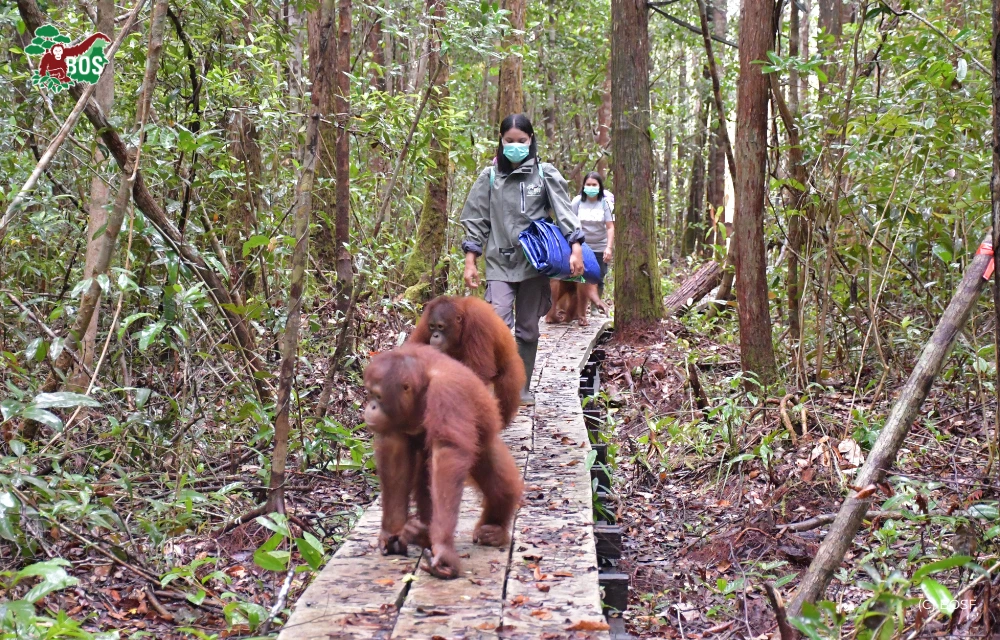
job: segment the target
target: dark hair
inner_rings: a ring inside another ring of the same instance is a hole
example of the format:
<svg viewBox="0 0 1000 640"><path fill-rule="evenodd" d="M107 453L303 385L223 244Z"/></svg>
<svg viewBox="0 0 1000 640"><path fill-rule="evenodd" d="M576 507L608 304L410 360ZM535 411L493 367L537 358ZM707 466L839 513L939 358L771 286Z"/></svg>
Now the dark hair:
<svg viewBox="0 0 1000 640"><path fill-rule="evenodd" d="M595 171L586 174L581 185L580 195L581 201L587 201L587 197L584 190L587 180L594 179L598 182L599 188L598 199L603 201L604 195L604 181L600 173Z"/></svg>
<svg viewBox="0 0 1000 640"><path fill-rule="evenodd" d="M531 139L529 153L526 159L535 158L537 154L537 145L533 127L529 118L524 113L518 114L511 114L504 118L500 125L498 144L496 154L497 167L501 173L507 174L513 171L513 166L503 153L503 135L510 130L515 128L529 135Z"/></svg>

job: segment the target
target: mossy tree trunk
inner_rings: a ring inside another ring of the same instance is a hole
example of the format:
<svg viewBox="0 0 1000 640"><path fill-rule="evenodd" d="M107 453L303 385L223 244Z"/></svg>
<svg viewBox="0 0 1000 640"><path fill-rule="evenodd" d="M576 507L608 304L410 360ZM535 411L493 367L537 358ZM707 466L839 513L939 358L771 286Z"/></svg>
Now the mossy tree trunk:
<svg viewBox="0 0 1000 640"><path fill-rule="evenodd" d="M524 101L522 83L522 59L520 55L511 51L511 49L520 48L524 43L523 33L525 26L526 0L502 0L501 8L510 12L507 17L511 25L504 35L501 48L505 55L501 63L499 73L499 89L496 119L497 124L509 114L524 112Z"/></svg>
<svg viewBox="0 0 1000 640"><path fill-rule="evenodd" d="M427 0L427 14L433 18L430 31L431 45L428 63L429 74L433 85L427 104L429 115L434 123L430 141L430 156L436 167L427 181L421 214L416 234L415 244L404 269L403 284L408 287L407 298L416 301L426 300L442 292L435 290L435 283L441 264L441 256L445 243L448 219L448 196L450 139L444 106L448 99L448 62L440 52L441 45L440 28L445 19L445 0Z"/></svg>
<svg viewBox="0 0 1000 640"><path fill-rule="evenodd" d="M663 317L663 305L656 247L657 228L652 196L654 182L652 173L653 161L650 126L648 12L644 0L612 0L611 85L612 105L612 173L626 178L616 182L616 245L628 249L614 253L616 321L618 329L657 321Z"/></svg>

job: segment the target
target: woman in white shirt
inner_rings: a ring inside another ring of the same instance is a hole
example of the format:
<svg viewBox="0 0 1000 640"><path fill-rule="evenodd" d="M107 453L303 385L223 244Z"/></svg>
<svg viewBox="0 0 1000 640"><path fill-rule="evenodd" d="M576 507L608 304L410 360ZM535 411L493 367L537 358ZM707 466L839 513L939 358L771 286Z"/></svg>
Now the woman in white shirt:
<svg viewBox="0 0 1000 640"><path fill-rule="evenodd" d="M580 194L575 197L571 204L580 221L587 245L594 251L601 270L600 285L585 285L589 287L598 287L598 296L603 297L605 277L613 256L614 234L613 195L604 189L602 176L596 172L591 172L586 175ZM589 302L587 302L587 313L589 313Z"/></svg>

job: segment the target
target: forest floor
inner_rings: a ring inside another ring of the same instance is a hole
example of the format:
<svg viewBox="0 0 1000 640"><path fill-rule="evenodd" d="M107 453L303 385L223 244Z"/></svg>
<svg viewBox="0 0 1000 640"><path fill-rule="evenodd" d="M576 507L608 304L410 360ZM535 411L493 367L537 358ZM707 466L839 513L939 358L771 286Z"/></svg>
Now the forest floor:
<svg viewBox="0 0 1000 640"><path fill-rule="evenodd" d="M629 610L625 615L630 633L643 638L778 638L777 623L762 586L771 582L787 602L822 540L826 527L808 526L797 532L782 526L836 513L853 473L869 449L911 364L904 361L885 384L890 396L871 401L877 382L863 375L858 388L870 392L854 394L854 379L815 386L801 405L797 396L786 405L799 436L793 446L780 414L779 397L755 403L740 391L738 336L731 317L713 328L693 313L680 320L666 320L647 332L611 340L602 372L603 399L612 409L619 465L615 473L618 519L624 528L623 570L633 576ZM995 517L999 485L982 476L988 455L990 407L975 402L976 392L939 384L923 407L920 419L908 435L894 473L879 488L884 513L867 519L826 595L845 612L844 631L852 630L851 612L866 611L873 592L859 587L857 577L887 589L882 579L893 569L909 569L969 548L982 566L993 565L997 550L992 543L976 544ZM907 628L952 637L969 637L989 629L982 614L987 601L995 627L1000 603L987 584L964 594L963 605L951 619L907 611ZM699 411L686 371L686 363L694 363L708 405ZM934 576L955 594L959 568ZM799 425L802 406L806 409L808 429L803 436Z"/></svg>

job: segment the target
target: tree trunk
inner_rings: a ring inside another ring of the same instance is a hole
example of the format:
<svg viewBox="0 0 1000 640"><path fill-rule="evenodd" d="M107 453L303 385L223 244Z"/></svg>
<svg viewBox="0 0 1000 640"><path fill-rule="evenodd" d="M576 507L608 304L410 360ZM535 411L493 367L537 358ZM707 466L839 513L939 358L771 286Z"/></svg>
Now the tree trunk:
<svg viewBox="0 0 1000 640"><path fill-rule="evenodd" d="M685 173L683 169L686 158L686 152L689 145L688 138L687 120L688 108L681 108L678 116L677 127L677 159L676 168L674 172L676 177L676 192L680 197L685 191L684 179ZM677 103L685 107L689 105L690 97L687 82L687 51L685 46L680 44ZM673 222L671 256L676 258L683 242L683 236L685 212L681 201Z"/></svg>
<svg viewBox="0 0 1000 640"><path fill-rule="evenodd" d="M336 67L335 4L323 2L308 14L309 73L311 84L311 93L318 97L318 107L321 113L318 132L319 138L315 171L319 179L319 184L315 185L310 201L313 208L310 216L316 220L314 243L317 262L324 271L335 271L337 248L335 238L335 156L337 144L334 91Z"/></svg>
<svg viewBox="0 0 1000 640"><path fill-rule="evenodd" d="M351 0L339 0L339 35L337 47L337 65L335 105L337 121L336 155L336 257L338 309L343 312L349 303L354 279L352 257L349 250L350 236L350 158L348 125L350 113L350 87L352 18L351 14L352 4Z"/></svg>
<svg viewBox="0 0 1000 640"><path fill-rule="evenodd" d="M448 219L448 194L450 141L444 107L448 99L448 72L447 61L441 54L440 26L445 22L445 0L427 0L427 12L431 19L430 39L431 47L428 66L433 88L428 103L429 115L435 123L431 131L430 156L435 165L427 181L423 205L417 229L415 246L407 261L403 276L403 284L408 287L416 286L416 290L407 290L407 298L416 301L424 301L442 292L435 291L434 280L445 243Z"/></svg>
<svg viewBox="0 0 1000 640"><path fill-rule="evenodd" d="M501 0L501 8L510 12L507 16L511 26L506 30L501 45L501 51L506 54L501 63L499 74L499 90L496 123L500 122L508 115L516 113L522 113L524 109L524 103L522 83L522 60L520 55L511 53L511 49L521 47L524 42L523 33L525 22L526 0Z"/></svg>
<svg viewBox="0 0 1000 640"><path fill-rule="evenodd" d="M668 125L665 131L663 156L660 179L660 204L661 218L659 226L659 232L665 240L669 238L672 213L671 188L673 178L672 173L672 161L674 141L674 127ZM668 246L661 242L661 253L665 258L668 253Z"/></svg>
<svg viewBox="0 0 1000 640"><path fill-rule="evenodd" d="M801 30L799 8L797 2L790 2L789 31L789 56L793 59L799 58L800 48ZM793 67L789 71L789 79L787 104L792 114L797 115L799 107L799 84L800 80L798 71Z"/></svg>
<svg viewBox="0 0 1000 640"><path fill-rule="evenodd" d="M546 30L546 65L547 76L546 89L546 103L543 111L544 127L547 145L551 152L555 151L557 156L561 158L556 142L556 124L555 91L557 82L556 67L551 54L556 50L556 38L555 17L556 11L553 0L549 0L548 12L548 26Z"/></svg>
<svg viewBox="0 0 1000 640"><path fill-rule="evenodd" d="M833 43L818 48L825 59L832 62L822 66L827 78L827 82L820 82L821 95L828 82L838 82L840 64L832 60L836 55L836 51L842 36L842 0L818 0L819 11L818 24L820 31L833 36Z"/></svg>
<svg viewBox="0 0 1000 640"><path fill-rule="evenodd" d="M852 489L840 508L836 518L802 580L798 591L788 610L789 615L798 616L805 602L813 603L823 595L835 570L839 567L872 501L872 491L865 491L865 497L859 497L858 492L883 481L919 412L958 335L974 307L986 282L984 275L992 257L989 236L982 242L990 254L980 251L973 257L955 294L922 352L893 407L887 420L856 478L851 484Z"/></svg>
<svg viewBox="0 0 1000 640"><path fill-rule="evenodd" d="M612 170L615 176L628 177L616 185L616 238L618 246L628 247L627 251L615 252L614 263L617 284L615 288L616 326L623 332L630 326L656 321L663 317L660 275L656 249L656 219L653 207L652 147L650 137L648 13L645 0L612 0L611 86L612 98Z"/></svg>
<svg viewBox="0 0 1000 640"><path fill-rule="evenodd" d="M773 382L776 373L769 312L763 223L765 199L768 107L768 80L757 61L766 60L773 43L773 19L774 3L770 0L743 0L739 35L739 53L740 67L737 85L737 125L734 155L736 159L735 189L738 194L734 221L735 261L742 369L746 373L753 373L764 385Z"/></svg>
<svg viewBox="0 0 1000 640"><path fill-rule="evenodd" d="M86 240L86 258L84 268L84 279L96 277L95 267L102 247L109 239L102 230L108 222L108 214L105 208L109 200L109 189L101 174L107 160L98 146L94 152L95 173L91 181L89 212ZM111 58L97 83L93 98L97 105L106 113L111 113L114 97L114 62ZM98 308L94 312L81 340L80 355L82 364L89 369L95 360L96 340L100 314ZM113 0L97 0L96 30L114 39L114 27L115 9ZM81 393L85 391L89 381L83 367L77 365L71 379L67 386L70 391Z"/></svg>
<svg viewBox="0 0 1000 640"><path fill-rule="evenodd" d="M720 131L720 118L713 119L709 147L707 179L708 223L710 224L709 245L720 244L723 236L719 231L718 226L725 221L726 147L723 135ZM722 38L726 36L727 24L726 7L723 0L716 0L709 5L708 15L710 19L713 35ZM722 67L716 62L716 71L721 79L723 71Z"/></svg>
<svg viewBox="0 0 1000 640"><path fill-rule="evenodd" d="M302 300L305 283L305 270L309 253L309 222L312 205L310 201L314 181L318 139L318 123L320 118L319 97L314 94L306 134L307 144L303 160L302 170L297 187L294 226L294 236L296 240L291 263L292 269L287 307L287 318L281 345L281 361L278 382L275 425L269 484L268 498L265 508L268 513L275 512L284 513L284 493L290 424L289 415L301 321Z"/></svg>
<svg viewBox="0 0 1000 640"><path fill-rule="evenodd" d="M601 155L596 166L596 171L602 175L609 184L607 155L610 151L611 110L611 81L610 74L606 74L602 89L602 97L601 104L597 112L598 129L596 141ZM570 192L578 185L571 185Z"/></svg>
<svg viewBox="0 0 1000 640"><path fill-rule="evenodd" d="M704 153L710 104L705 91L704 77L699 84L698 114L691 152L691 175L681 250L681 256L687 256L694 252L704 239L704 229L702 223L702 216L705 200L705 164Z"/></svg>

